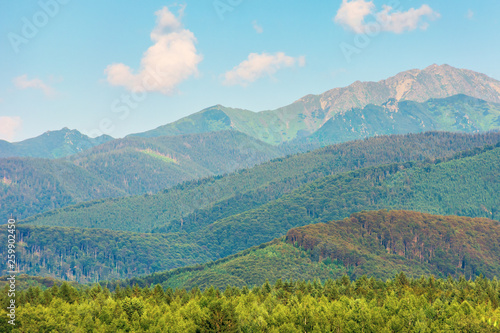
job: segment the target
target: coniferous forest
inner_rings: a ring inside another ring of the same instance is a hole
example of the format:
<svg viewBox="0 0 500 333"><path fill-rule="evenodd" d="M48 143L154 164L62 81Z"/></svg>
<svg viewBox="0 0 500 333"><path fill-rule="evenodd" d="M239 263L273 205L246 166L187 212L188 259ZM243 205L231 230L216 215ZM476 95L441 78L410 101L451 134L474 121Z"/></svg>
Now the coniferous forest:
<svg viewBox="0 0 500 333"><path fill-rule="evenodd" d="M15 328L7 323L6 309L8 302L5 292L1 294L0 327L1 332L191 332L412 332L494 332L500 330L500 282L496 279L491 280L481 277L470 280L463 278L437 279L431 276L412 279L401 273L390 279L382 280L364 275L353 281L346 276L333 280L278 280L249 288L245 286L241 288L228 285L223 289L210 287L202 290L196 287L189 290L181 289L163 288L159 285L141 288L136 286L117 287L112 292L105 284L77 288L65 282L42 290L37 286L26 289L17 296L19 306L16 313L18 323Z"/></svg>

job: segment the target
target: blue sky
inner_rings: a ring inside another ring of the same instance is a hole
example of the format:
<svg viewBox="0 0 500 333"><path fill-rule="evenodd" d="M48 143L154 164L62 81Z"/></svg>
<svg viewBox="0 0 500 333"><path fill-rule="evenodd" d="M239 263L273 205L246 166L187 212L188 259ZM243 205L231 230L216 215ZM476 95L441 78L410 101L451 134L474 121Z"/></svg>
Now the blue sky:
<svg viewBox="0 0 500 333"><path fill-rule="evenodd" d="M64 127L74 128L92 136L103 133L118 137L155 128L216 104L258 111L272 109L289 104L307 94L318 94L333 88L348 85L355 81L378 81L405 70L443 63L484 73L500 80L500 2L496 0L473 1L365 0L306 1L284 0L119 1L27 0L26 1L0 1L0 139L18 141Z"/></svg>

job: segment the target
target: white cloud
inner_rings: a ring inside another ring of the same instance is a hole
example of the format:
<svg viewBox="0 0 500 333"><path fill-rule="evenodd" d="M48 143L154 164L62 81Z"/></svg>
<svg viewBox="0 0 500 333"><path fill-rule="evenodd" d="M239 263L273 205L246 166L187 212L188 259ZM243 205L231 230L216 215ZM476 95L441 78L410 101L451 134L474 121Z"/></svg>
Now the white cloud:
<svg viewBox="0 0 500 333"><path fill-rule="evenodd" d="M22 122L21 118L16 116L14 117L4 116L0 116L0 139L3 140L12 141L15 136L16 132L21 126Z"/></svg>
<svg viewBox="0 0 500 333"><path fill-rule="evenodd" d="M13 79L14 86L20 89L29 89L29 88L42 90L45 95L49 97L54 96L55 94L55 90L50 86L44 82L40 79L39 78L29 79L28 78L26 74L20 76Z"/></svg>
<svg viewBox="0 0 500 333"><path fill-rule="evenodd" d="M256 20L255 19L252 23L252 25L255 31L260 34L263 33L263 27L258 24Z"/></svg>
<svg viewBox="0 0 500 333"><path fill-rule="evenodd" d="M389 6L383 6L383 10L376 14L377 22L381 23L383 30L397 33L401 33L405 31L411 31L416 29L419 27L424 30L429 26L427 22L420 23L422 18L426 17L432 20L440 17L440 14L431 9L432 8L425 4L417 9L412 8L405 12L393 11L393 8Z"/></svg>
<svg viewBox="0 0 500 333"><path fill-rule="evenodd" d="M364 32L366 24L365 21L365 17L373 12L375 6L372 1L357 0L351 1L343 0L342 4L337 13L334 19L335 22L358 33Z"/></svg>
<svg viewBox="0 0 500 333"><path fill-rule="evenodd" d="M116 86L122 86L129 90L134 92L151 91L158 91L164 94L170 94L174 92L178 84L192 76L198 74L197 66L202 59L202 56L198 54L195 46L196 38L192 32L182 27L181 20L183 14L184 6L179 11L179 15L175 16L166 6L156 12L157 20L156 26L150 35L151 39L154 43L144 54L141 60L140 70L135 74L129 66L120 63L109 65L106 69L107 79L110 84Z"/></svg>
<svg viewBox="0 0 500 333"><path fill-rule="evenodd" d="M251 53L248 57L248 59L242 62L231 70L224 74L224 85L240 85L245 86L249 83L255 81L261 77L266 75L270 76L275 73L280 69L297 65L301 67L305 65L305 56L295 57L286 56L282 51L274 54L262 53L263 54Z"/></svg>
<svg viewBox="0 0 500 333"><path fill-rule="evenodd" d="M472 20L474 16L474 12L470 9L469 9L466 15L467 19Z"/></svg>
<svg viewBox="0 0 500 333"><path fill-rule="evenodd" d="M334 18L335 23L339 24L345 28L353 31L357 33L364 33L371 30L377 30L398 33L414 30L418 28L424 30L428 27L428 23L422 20L426 19L433 20L439 18L440 14L432 9L431 7L425 4L418 9L412 8L406 11L395 10L392 6L384 5L381 11L375 12L376 8L372 1L358 0L343 0L342 4ZM365 20L369 16L375 19L367 23Z"/></svg>

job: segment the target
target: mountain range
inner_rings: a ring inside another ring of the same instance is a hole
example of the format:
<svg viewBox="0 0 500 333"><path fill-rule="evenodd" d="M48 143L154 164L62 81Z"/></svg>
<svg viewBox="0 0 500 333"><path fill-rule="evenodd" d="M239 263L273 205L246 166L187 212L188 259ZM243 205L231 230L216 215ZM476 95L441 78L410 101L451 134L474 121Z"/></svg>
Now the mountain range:
<svg viewBox="0 0 500 333"><path fill-rule="evenodd" d="M482 121L477 128L470 124L464 128L475 128L472 130L487 130L500 127L498 108L500 101L500 82L485 75L468 70L455 68L447 65L433 65L421 70L416 69L403 72L380 82L356 82L344 88L336 88L319 95L308 95L287 106L273 110L257 112L246 110L226 107L219 105L211 107L167 125L161 126L153 130L131 135L143 137L172 136L188 133L198 133L228 129L234 129L271 144L278 144L308 136L317 131L330 120L337 122L346 122L347 130L354 128L358 131L356 138L361 138L376 134L388 134L405 133L404 131L390 132L394 122L389 124L382 122L382 126L371 133L355 127L349 120L353 118L361 122L366 114L383 111L385 118L395 115L412 123L413 114L398 114L398 103L404 101L424 103L431 99L442 99L462 94L476 99L463 101L469 105L474 104L477 98L489 103L494 103L492 119ZM429 104L423 106L410 105L410 108L424 111L424 120L416 121L414 127L420 123L420 131L432 129L439 130L462 130L460 123L467 123L467 117L480 118L485 111L470 107L466 110L474 114L450 112L449 108L436 113L436 110L424 110ZM386 107L378 108L364 108L370 105ZM333 135L338 128L329 127ZM348 141L346 138L336 142ZM484 107L484 102L477 101Z"/></svg>
<svg viewBox="0 0 500 333"><path fill-rule="evenodd" d="M320 129L337 137L336 142L344 142L354 138L361 138L373 135L410 133L408 131L442 130L447 131L482 131L500 128L499 108L500 100L500 81L470 70L456 68L445 64L439 66L434 64L424 69L414 69L399 73L387 79L376 82L363 82L357 81L347 87L331 89L319 95L307 95L289 105L277 109L257 112L218 105L210 107L171 123L149 131L129 135L129 137L140 137L147 138L213 132L224 130L236 130L264 142L274 145L308 137ZM11 144L1 141L0 157L17 156L46 157L57 157L75 153L113 139L106 135L93 140L74 130L63 129L62 131L48 132L39 137ZM345 138L342 132L354 131L358 133ZM365 117L377 120L373 125ZM331 125L336 124L347 123L339 128ZM404 124L403 128L397 128L401 120ZM322 145L334 143L327 140ZM18 147L17 151L11 147Z"/></svg>
<svg viewBox="0 0 500 333"><path fill-rule="evenodd" d="M500 82L482 74L445 65L433 65L421 70L410 70L378 82L356 82L346 88L336 88L319 95L308 95L285 107L258 112L216 105L153 130L117 139L106 136L93 139L67 128L17 143L0 142L0 213L18 217L19 270L29 274L81 282L127 279L124 283L160 283L167 287L217 286L262 284L265 278L313 279L346 274L353 279L367 273L385 279L401 270L415 277L419 274L485 276L490 278L498 274L498 235L500 175Z"/></svg>
<svg viewBox="0 0 500 333"><path fill-rule="evenodd" d="M35 214L85 201L148 193L153 194L183 182L228 173L264 162L277 157L303 152L331 144L381 135L440 131L481 132L500 129L500 82L481 74L444 65L433 65L421 70L410 70L378 82L356 82L347 87L334 89L319 95L309 95L285 107L270 111L254 112L217 105L153 130L119 139L104 136L92 139L74 130L65 129L45 133L39 137L15 143L0 142L0 174L2 186L0 212L26 218ZM52 161L43 161L19 157L44 157Z"/></svg>

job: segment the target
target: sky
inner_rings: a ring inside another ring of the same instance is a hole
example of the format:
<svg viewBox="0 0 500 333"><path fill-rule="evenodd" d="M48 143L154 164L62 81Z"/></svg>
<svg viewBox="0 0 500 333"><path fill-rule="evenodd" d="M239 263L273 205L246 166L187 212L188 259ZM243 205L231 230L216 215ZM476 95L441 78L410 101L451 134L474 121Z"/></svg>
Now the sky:
<svg viewBox="0 0 500 333"><path fill-rule="evenodd" d="M474 70L500 80L500 1L424 0L314 0L308 1L286 0L192 0L178 1L86 0L36 0L14 1L0 0L0 139L14 142L37 136L47 131L68 127L93 137L104 133L117 138L155 128L217 104L256 111L270 110L287 105L308 94L319 94L331 89L348 85L356 81L378 81L413 68L423 68L436 63Z"/></svg>

